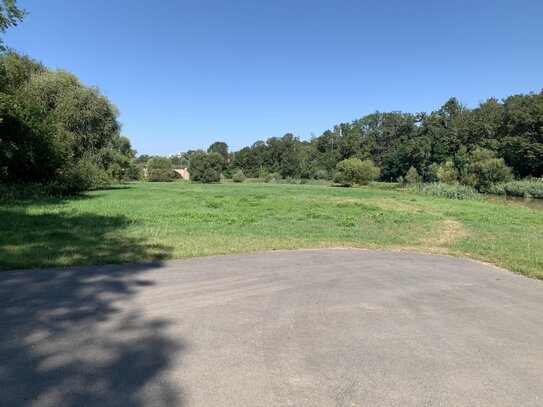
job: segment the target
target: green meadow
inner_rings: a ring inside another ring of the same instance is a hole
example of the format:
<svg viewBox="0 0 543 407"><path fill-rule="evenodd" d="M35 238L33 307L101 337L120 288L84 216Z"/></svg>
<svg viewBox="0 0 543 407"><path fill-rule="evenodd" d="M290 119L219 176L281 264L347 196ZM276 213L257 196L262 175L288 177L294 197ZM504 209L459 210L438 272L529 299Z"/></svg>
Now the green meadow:
<svg viewBox="0 0 543 407"><path fill-rule="evenodd" d="M0 203L0 270L12 269L141 262L262 251L333 247L349 247L422 252L467 257L492 263L525 275L543 279L543 212L514 205L487 201L458 200L425 196L394 190L371 188L337 188L325 185L310 185L247 183L199 184L187 182L154 183L136 182L109 189L89 192L75 197L6 202Z"/></svg>

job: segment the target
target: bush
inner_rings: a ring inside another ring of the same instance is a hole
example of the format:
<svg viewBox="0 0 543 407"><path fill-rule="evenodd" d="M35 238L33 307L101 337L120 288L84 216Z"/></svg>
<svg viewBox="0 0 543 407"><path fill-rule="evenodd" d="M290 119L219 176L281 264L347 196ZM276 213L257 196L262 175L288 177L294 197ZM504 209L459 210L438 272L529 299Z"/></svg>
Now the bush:
<svg viewBox="0 0 543 407"><path fill-rule="evenodd" d="M233 176L232 178L233 182L240 183L244 181L245 177L242 170L238 170Z"/></svg>
<svg viewBox="0 0 543 407"><path fill-rule="evenodd" d="M502 158L497 158L494 152L483 149L476 149L470 156L470 161L467 167L467 179L466 184L472 184L480 191L486 191L490 188L492 184L497 183L511 181L513 177L511 168L507 166Z"/></svg>
<svg viewBox="0 0 543 407"><path fill-rule="evenodd" d="M425 177L425 181L428 182L438 182L437 171L440 165L434 162L428 166L427 171Z"/></svg>
<svg viewBox="0 0 543 407"><path fill-rule="evenodd" d="M147 168L147 177L148 181L155 182L165 182L173 180L173 166L170 160L164 157L153 157L148 161Z"/></svg>
<svg viewBox="0 0 543 407"><path fill-rule="evenodd" d="M326 180L330 179L330 176L327 170L323 169L316 171L314 178L317 180Z"/></svg>
<svg viewBox="0 0 543 407"><path fill-rule="evenodd" d="M111 183L111 179L104 169L97 164L89 157L85 157L76 163L58 171L56 180L44 185L50 195L70 195L105 186Z"/></svg>
<svg viewBox="0 0 543 407"><path fill-rule="evenodd" d="M130 165L126 169L123 175L123 180L130 181L135 181L143 179L143 173L142 168L138 165L134 163L130 163Z"/></svg>
<svg viewBox="0 0 543 407"><path fill-rule="evenodd" d="M207 153L201 150L195 152L190 156L189 169L190 177L192 181L206 183L211 183L220 182L221 170L223 163L223 159L221 155L215 152Z"/></svg>
<svg viewBox="0 0 543 407"><path fill-rule="evenodd" d="M419 182L421 178L418 173L415 167L411 166L405 176L404 181L408 183L414 183Z"/></svg>
<svg viewBox="0 0 543 407"><path fill-rule="evenodd" d="M358 184L365 185L372 181L376 180L380 174L380 169L370 160L366 160L362 161L356 158L351 158L339 162L336 166L336 173L334 178L335 182L345 185L349 185Z"/></svg>
<svg viewBox="0 0 543 407"><path fill-rule="evenodd" d="M264 179L264 182L268 183L272 182L276 182L277 180L281 179L281 176L277 173L270 173L266 175Z"/></svg>
<svg viewBox="0 0 543 407"><path fill-rule="evenodd" d="M487 192L493 194L514 196L530 198L543 198L543 179L528 179L524 180L514 181L494 184L488 188Z"/></svg>
<svg viewBox="0 0 543 407"><path fill-rule="evenodd" d="M437 167L436 172L436 177L439 182L445 183L450 185L454 185L458 183L458 171L455 166L453 162L449 160L442 164Z"/></svg>
<svg viewBox="0 0 543 407"><path fill-rule="evenodd" d="M416 183L410 185L406 190L422 195L432 196L463 200L480 200L484 199L484 195L480 194L473 187L458 185L452 185L444 183Z"/></svg>

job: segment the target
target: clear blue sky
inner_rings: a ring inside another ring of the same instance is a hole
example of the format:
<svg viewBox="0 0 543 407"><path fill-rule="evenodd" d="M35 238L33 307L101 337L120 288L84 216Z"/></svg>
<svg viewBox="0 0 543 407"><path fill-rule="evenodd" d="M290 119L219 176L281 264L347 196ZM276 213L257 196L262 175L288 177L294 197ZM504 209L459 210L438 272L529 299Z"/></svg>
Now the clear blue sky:
<svg viewBox="0 0 543 407"><path fill-rule="evenodd" d="M216 139L226 141L233 150L257 141L291 132L306 140L312 132L318 135L335 124L349 121L377 110L429 111L437 108L453 95L470 107L491 96L502 98L514 93L539 92L543 86L543 0L404 1L236 0L153 1L131 0L19 0L19 4L31 13L19 26L11 29L5 39L8 45L42 61L52 68L62 67L78 75L85 83L100 87L120 109L124 135L128 136L140 154L166 154L180 150L205 148Z"/></svg>

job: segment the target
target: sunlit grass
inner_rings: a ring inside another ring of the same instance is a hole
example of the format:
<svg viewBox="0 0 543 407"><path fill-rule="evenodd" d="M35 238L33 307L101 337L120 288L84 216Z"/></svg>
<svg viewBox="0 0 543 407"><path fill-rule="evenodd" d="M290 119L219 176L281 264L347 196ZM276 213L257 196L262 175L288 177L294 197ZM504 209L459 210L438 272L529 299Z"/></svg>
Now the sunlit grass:
<svg viewBox="0 0 543 407"><path fill-rule="evenodd" d="M127 188L91 192L79 198L43 200L39 202L2 204L0 208L2 231L0 238L0 269L148 261L247 252L304 248L340 247L377 248L393 250L405 250L465 256L490 262L530 276L543 278L543 212L509 205L483 201L464 201L415 195L402 192L368 188L349 189L318 185L264 184L255 183L206 185L174 182L170 183L133 183Z"/></svg>

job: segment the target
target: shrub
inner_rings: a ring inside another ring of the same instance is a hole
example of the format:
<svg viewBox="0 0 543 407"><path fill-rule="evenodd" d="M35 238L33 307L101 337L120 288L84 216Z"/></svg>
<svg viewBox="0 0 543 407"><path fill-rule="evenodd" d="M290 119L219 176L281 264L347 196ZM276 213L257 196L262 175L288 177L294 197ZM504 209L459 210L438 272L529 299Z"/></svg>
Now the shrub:
<svg viewBox="0 0 543 407"><path fill-rule="evenodd" d="M316 171L314 178L317 180L325 180L330 179L330 176L327 170L323 169L319 169L321 170Z"/></svg>
<svg viewBox="0 0 543 407"><path fill-rule="evenodd" d="M220 182L221 170L223 163L223 159L221 155L215 152L207 153L206 152L199 150L190 155L189 170L191 180L196 182L209 183Z"/></svg>
<svg viewBox="0 0 543 407"><path fill-rule="evenodd" d="M422 195L441 197L462 200L480 200L484 199L484 195L480 194L473 187L458 185L452 185L444 183L417 183L409 185L408 190L409 191Z"/></svg>
<svg viewBox="0 0 543 407"><path fill-rule="evenodd" d="M148 161L147 168L147 177L148 181L155 182L162 182L171 181L173 178L173 166L170 160L164 157L153 157Z"/></svg>
<svg viewBox="0 0 543 407"><path fill-rule="evenodd" d="M442 164L437 167L436 172L436 177L438 181L448 184L453 185L458 183L458 172L453 162L449 160Z"/></svg>
<svg viewBox="0 0 543 407"><path fill-rule="evenodd" d="M419 182L421 177L419 175L415 167L411 166L406 174L405 179L404 177L405 182L410 183L414 183Z"/></svg>
<svg viewBox="0 0 543 407"><path fill-rule="evenodd" d="M335 182L346 185L360 184L364 185L379 178L380 170L371 160L366 160L362 161L356 158L351 158L339 162L336 166L336 173L334 178Z"/></svg>
<svg viewBox="0 0 543 407"><path fill-rule="evenodd" d="M123 180L130 181L134 181L143 179L143 172L141 167L134 163L130 163L130 164L126 169L123 175Z"/></svg>
<svg viewBox="0 0 543 407"><path fill-rule="evenodd" d="M276 182L277 180L281 179L281 176L277 173L270 173L266 175L264 179L264 182L268 183L272 182Z"/></svg>
<svg viewBox="0 0 543 407"><path fill-rule="evenodd" d="M437 171L440 165L434 162L428 166L427 171L425 175L425 181L430 182L438 182Z"/></svg>
<svg viewBox="0 0 543 407"><path fill-rule="evenodd" d="M233 182L239 183L243 182L245 178L242 170L238 170L233 176L232 178Z"/></svg>
<svg viewBox="0 0 543 407"><path fill-rule="evenodd" d="M469 185L471 184L481 191L487 191L491 185L495 183L511 181L513 178L511 168L506 165L504 159L495 157L495 153L489 150L481 149L475 149L470 156L470 161L467 167L467 181L463 182Z"/></svg>
<svg viewBox="0 0 543 407"><path fill-rule="evenodd" d="M494 184L488 188L487 192L493 194L514 196L530 198L543 198L543 179L528 179L522 180Z"/></svg>

